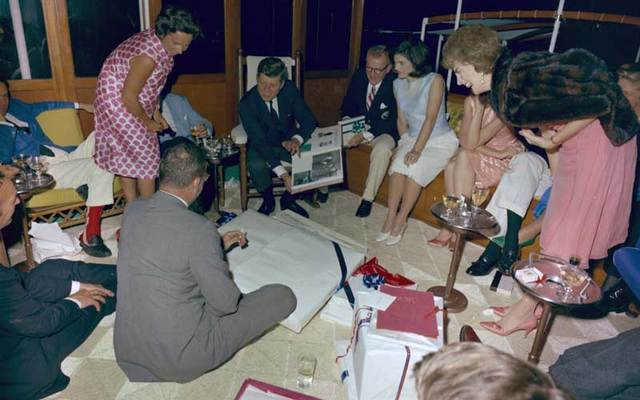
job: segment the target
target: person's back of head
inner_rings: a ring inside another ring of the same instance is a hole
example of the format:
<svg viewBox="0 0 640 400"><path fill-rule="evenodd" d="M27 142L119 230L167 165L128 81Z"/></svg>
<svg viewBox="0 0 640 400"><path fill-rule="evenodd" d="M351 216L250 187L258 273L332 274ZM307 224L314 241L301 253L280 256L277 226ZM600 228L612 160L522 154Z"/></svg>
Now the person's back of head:
<svg viewBox="0 0 640 400"><path fill-rule="evenodd" d="M200 178L204 179L207 175L208 161L204 150L188 139L183 137L177 137L171 141L163 151L160 164L160 186L168 186L180 189L183 189L193 183L196 178Z"/></svg>
<svg viewBox="0 0 640 400"><path fill-rule="evenodd" d="M170 33L178 32L182 32L193 35L193 39L202 36L201 29L198 22L191 12L186 8L175 5L170 5L162 9L155 22L155 32L161 38Z"/></svg>
<svg viewBox="0 0 640 400"><path fill-rule="evenodd" d="M480 343L462 342L447 346L438 351L427 355L415 365L414 371L419 400L495 400L499 399L520 400L571 400L572 397L556 387L550 377L532 365L494 348Z"/></svg>

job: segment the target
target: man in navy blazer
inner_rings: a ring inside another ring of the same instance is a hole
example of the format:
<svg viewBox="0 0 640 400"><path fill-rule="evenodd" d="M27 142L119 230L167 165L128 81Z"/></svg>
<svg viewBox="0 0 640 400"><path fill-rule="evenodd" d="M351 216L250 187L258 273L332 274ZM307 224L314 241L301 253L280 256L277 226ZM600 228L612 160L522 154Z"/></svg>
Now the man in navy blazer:
<svg viewBox="0 0 640 400"><path fill-rule="evenodd" d="M287 79L287 70L282 60L274 57L267 57L259 63L257 71L257 84L241 100L239 106L240 119L248 137L248 166L254 186L262 194L263 202L258 211L266 215L270 214L275 208L272 183L272 172L284 181L287 190L281 199L281 208L291 210L308 218L307 212L295 202L294 198L291 194L292 178L281 164L282 161L290 161L292 156L298 153L300 147L310 136L316 127L316 120L293 83Z"/></svg>
<svg viewBox="0 0 640 400"><path fill-rule="evenodd" d="M366 183L361 202L355 215L359 217L366 217L370 214L372 203L386 174L392 152L399 138L397 127L397 107L392 83L396 76L391 72L392 66L387 48L383 45L377 45L368 49L366 59L366 67L356 72L351 81L341 107L341 118L346 119L363 115L368 128L366 132L355 135L348 145L353 148L364 142L369 142L373 149L370 155L370 165Z"/></svg>
<svg viewBox="0 0 640 400"><path fill-rule="evenodd" d="M61 362L84 342L104 316L111 314L115 309L116 269L114 265L88 264L60 259L45 261L28 274L5 265L0 266L0 399L39 399L62 390L68 385L70 379L61 372ZM15 208L19 201L12 181L6 177L0 177L0 228L7 226L11 221Z"/></svg>

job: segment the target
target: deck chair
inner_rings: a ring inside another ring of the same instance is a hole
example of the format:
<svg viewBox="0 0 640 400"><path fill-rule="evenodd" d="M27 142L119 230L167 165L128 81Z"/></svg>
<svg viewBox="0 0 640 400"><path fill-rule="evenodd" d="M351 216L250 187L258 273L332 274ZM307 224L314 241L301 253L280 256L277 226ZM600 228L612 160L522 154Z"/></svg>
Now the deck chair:
<svg viewBox="0 0 640 400"><path fill-rule="evenodd" d="M247 167L247 135L241 123L232 129L231 136L235 144L238 146L240 155L240 177L241 199L241 207L244 212L247 208L249 197L261 197L260 193L255 190L251 185ZM256 85L258 63L268 56L258 56L244 55L242 49L238 49L238 53L239 83L238 87L240 99L251 89ZM302 75L301 52L297 50L294 57L284 56L276 56L283 61L287 68L289 73L289 78L293 81L300 92L302 92ZM273 177L274 195L281 195L284 191L284 183L280 178Z"/></svg>

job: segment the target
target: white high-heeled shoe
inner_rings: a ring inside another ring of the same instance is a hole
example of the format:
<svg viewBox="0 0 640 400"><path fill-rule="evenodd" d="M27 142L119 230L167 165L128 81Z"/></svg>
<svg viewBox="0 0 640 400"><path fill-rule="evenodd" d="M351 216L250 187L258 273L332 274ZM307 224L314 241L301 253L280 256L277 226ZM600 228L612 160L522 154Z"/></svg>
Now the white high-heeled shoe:
<svg viewBox="0 0 640 400"><path fill-rule="evenodd" d="M408 224L405 224L398 235L393 235L389 234L385 244L389 246L394 245L400 242L406 229Z"/></svg>
<svg viewBox="0 0 640 400"><path fill-rule="evenodd" d="M389 237L390 236L390 232L385 233L383 232L379 232L375 240L377 242L382 242L386 241Z"/></svg>

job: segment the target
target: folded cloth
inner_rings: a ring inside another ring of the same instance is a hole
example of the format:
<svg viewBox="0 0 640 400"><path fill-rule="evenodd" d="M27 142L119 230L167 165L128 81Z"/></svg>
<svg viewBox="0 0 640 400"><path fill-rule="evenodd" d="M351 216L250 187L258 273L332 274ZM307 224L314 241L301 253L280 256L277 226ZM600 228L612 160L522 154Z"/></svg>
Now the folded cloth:
<svg viewBox="0 0 640 400"><path fill-rule="evenodd" d="M47 259L54 258L71 258L76 259L79 254L82 250L78 239L67 233L62 231L57 223L50 224L33 222L29 234L33 237L32 241L34 260L39 263Z"/></svg>

